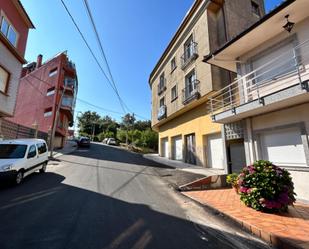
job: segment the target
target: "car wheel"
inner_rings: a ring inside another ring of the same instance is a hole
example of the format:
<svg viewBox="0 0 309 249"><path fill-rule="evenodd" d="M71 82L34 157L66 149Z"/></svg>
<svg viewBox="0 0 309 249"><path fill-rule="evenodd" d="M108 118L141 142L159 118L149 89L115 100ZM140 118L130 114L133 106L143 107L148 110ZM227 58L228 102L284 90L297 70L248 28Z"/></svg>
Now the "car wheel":
<svg viewBox="0 0 309 249"><path fill-rule="evenodd" d="M22 171L18 171L18 173L16 175L15 180L15 184L18 185L22 182L24 175Z"/></svg>
<svg viewBox="0 0 309 249"><path fill-rule="evenodd" d="M48 163L44 163L42 166L41 170L40 168L40 173L45 173L46 172L47 164Z"/></svg>

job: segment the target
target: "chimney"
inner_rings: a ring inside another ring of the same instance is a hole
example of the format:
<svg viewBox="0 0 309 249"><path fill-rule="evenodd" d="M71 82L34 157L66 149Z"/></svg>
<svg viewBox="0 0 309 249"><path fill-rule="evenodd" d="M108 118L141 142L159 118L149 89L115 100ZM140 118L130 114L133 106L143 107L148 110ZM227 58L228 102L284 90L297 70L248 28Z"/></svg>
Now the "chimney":
<svg viewBox="0 0 309 249"><path fill-rule="evenodd" d="M41 67L42 63L43 55L39 54L37 58L37 63L36 68L37 68Z"/></svg>

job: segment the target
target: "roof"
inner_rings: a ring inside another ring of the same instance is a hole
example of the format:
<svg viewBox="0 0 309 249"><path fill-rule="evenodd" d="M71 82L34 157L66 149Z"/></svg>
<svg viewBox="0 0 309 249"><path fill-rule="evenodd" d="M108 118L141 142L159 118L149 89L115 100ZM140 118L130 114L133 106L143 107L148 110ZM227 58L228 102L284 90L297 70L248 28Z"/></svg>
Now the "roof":
<svg viewBox="0 0 309 249"><path fill-rule="evenodd" d="M28 138L25 138L21 139L16 139L6 140L0 141L0 144L18 144L29 145L40 142L45 142L46 144L45 140L41 139L35 139L31 138L27 139Z"/></svg>
<svg viewBox="0 0 309 249"><path fill-rule="evenodd" d="M149 84L151 84L150 81L153 76L160 65L167 55L170 50L177 40L186 26L197 9L204 0L195 0L195 1L185 16L179 27L169 43L161 56L156 64L149 77Z"/></svg>
<svg viewBox="0 0 309 249"><path fill-rule="evenodd" d="M266 41L274 36L278 33L283 31L281 23L286 20L284 18L285 14L281 15L276 15L280 12L287 9L291 4L296 3L300 5L307 0L286 0L280 5L276 8L264 16L258 21L235 37L227 42L222 46L213 52L208 55L204 56L203 61L217 66L222 67L231 71L236 71L236 65L235 61L228 61L230 59L235 55L233 59L235 60L237 56L241 56L242 54L246 53L246 46L249 50L261 44L261 42ZM220 63L216 64L215 60L215 56L219 55L228 60L226 61L222 58ZM271 27L271 30L269 25L273 23L277 25ZM234 49L234 54L230 51ZM296 11L298 16L299 12ZM291 18L296 16L289 17ZM236 50L236 46L237 48L237 53Z"/></svg>
<svg viewBox="0 0 309 249"><path fill-rule="evenodd" d="M25 9L20 1L21 0L15 0L13 1L17 8L20 13L27 24L29 28L30 28L34 29L35 27L30 18Z"/></svg>

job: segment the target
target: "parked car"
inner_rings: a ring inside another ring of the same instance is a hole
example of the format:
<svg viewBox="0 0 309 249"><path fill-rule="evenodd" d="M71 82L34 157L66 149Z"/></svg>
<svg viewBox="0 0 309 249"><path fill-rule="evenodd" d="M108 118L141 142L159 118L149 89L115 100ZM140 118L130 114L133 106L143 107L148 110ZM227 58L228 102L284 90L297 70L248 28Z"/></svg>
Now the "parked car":
<svg viewBox="0 0 309 249"><path fill-rule="evenodd" d="M110 138L107 140L107 144L110 145L117 145L117 141L113 138Z"/></svg>
<svg viewBox="0 0 309 249"><path fill-rule="evenodd" d="M102 142L102 143L107 144L108 138L104 138Z"/></svg>
<svg viewBox="0 0 309 249"><path fill-rule="evenodd" d="M16 185L22 182L23 178L38 170L43 174L46 170L48 159L48 149L45 141L40 139L17 139L13 140L8 140L0 141L0 177L9 179L14 181Z"/></svg>
<svg viewBox="0 0 309 249"><path fill-rule="evenodd" d="M90 147L90 139L87 137L81 137L78 141L78 143L77 143L79 147Z"/></svg>

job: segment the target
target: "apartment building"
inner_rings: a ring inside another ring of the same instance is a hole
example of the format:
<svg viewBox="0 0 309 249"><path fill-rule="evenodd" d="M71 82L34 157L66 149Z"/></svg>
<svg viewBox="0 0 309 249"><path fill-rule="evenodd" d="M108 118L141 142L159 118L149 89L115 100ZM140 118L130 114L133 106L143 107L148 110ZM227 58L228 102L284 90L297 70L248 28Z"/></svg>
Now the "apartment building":
<svg viewBox="0 0 309 249"><path fill-rule="evenodd" d="M54 147L63 147L68 133L68 129L73 123L74 111L78 87L77 75L74 63L69 58L66 52L63 52L43 63L42 64L43 56L39 54L36 62L30 63L24 67L21 76L20 85L18 93L15 115L8 119L15 123L39 130L50 135L55 125L55 132ZM59 115L56 114L59 108Z"/></svg>
<svg viewBox="0 0 309 249"><path fill-rule="evenodd" d="M203 63L203 55L210 53L251 25L259 20L264 14L264 1L238 0L214 1L204 0L196 0L168 45L149 77L149 82L152 93L152 128L159 132L159 154L164 157L210 168L224 169L225 163L224 141L221 134L221 125L212 122L208 98L211 94L220 89L236 75L220 68Z"/></svg>
<svg viewBox="0 0 309 249"><path fill-rule="evenodd" d="M35 28L19 0L14 0L8 1L4 0L0 0L0 138L3 137L1 130L1 120L5 117L9 117L13 116L15 108L20 75L22 70L22 65L27 62L24 58L28 35L29 29Z"/></svg>
<svg viewBox="0 0 309 249"><path fill-rule="evenodd" d="M229 154L230 171L237 172L243 164L239 164L239 153L242 149L247 165L257 160L262 159L269 160L279 166L287 168L291 173L295 186L295 190L299 199L309 200L309 147L309 84L309 11L309 2L305 0L287 0L252 26L220 48L204 58L205 62L235 72L238 76L237 80L223 88L210 98L212 105L212 115L215 123L225 124L225 138Z"/></svg>

